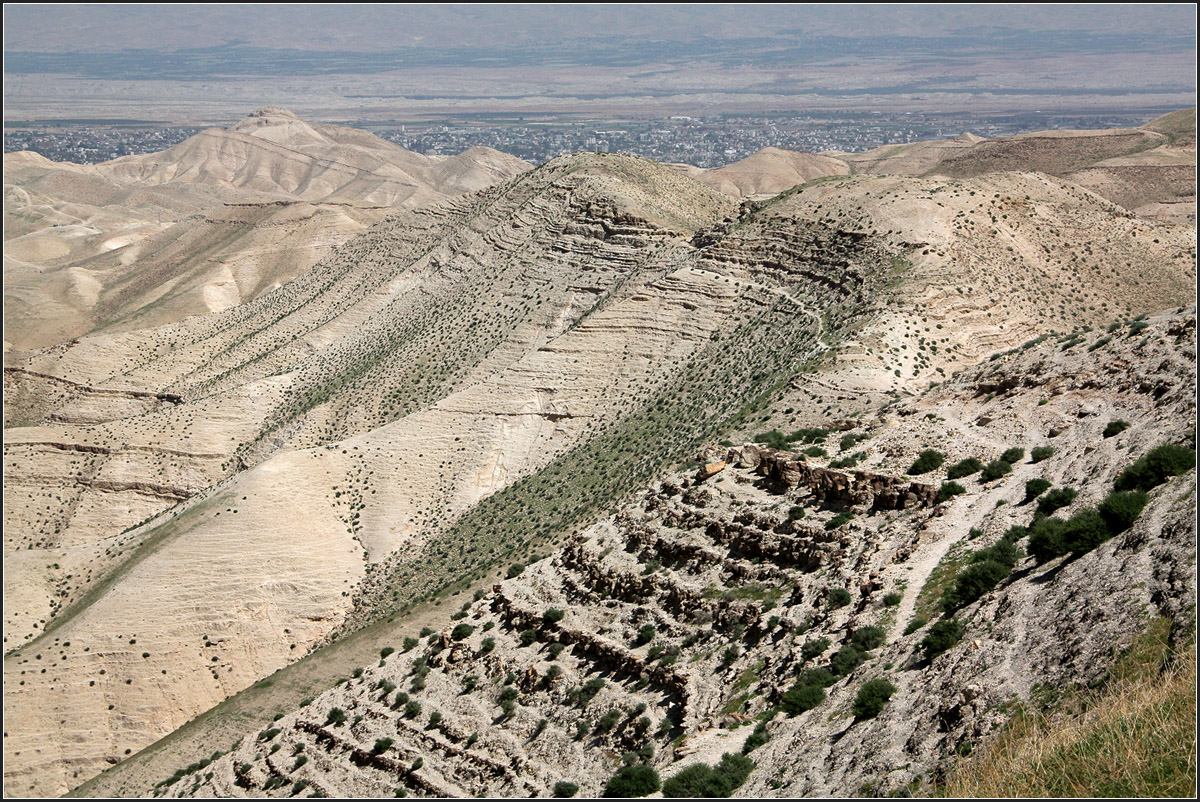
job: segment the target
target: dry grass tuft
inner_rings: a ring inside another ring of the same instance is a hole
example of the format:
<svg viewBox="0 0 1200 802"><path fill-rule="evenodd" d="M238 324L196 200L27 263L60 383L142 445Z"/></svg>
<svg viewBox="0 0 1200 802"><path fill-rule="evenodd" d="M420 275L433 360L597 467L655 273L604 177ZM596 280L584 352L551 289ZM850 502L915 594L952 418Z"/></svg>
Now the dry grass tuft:
<svg viewBox="0 0 1200 802"><path fill-rule="evenodd" d="M1166 639L1170 623L1160 618L1116 665L1106 686L1099 691L1074 695L1047 712L1023 710L1013 718L1000 738L984 753L960 762L947 782L936 791L942 797L1193 797L1196 780L1196 656L1193 641L1174 654Z"/></svg>

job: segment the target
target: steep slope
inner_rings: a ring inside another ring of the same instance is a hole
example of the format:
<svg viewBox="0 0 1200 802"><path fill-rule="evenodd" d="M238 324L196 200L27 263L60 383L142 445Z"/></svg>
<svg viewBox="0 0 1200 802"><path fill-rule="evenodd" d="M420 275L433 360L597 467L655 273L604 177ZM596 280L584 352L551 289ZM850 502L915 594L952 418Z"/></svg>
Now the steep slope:
<svg viewBox="0 0 1200 802"><path fill-rule="evenodd" d="M720 247L727 250L740 240L768 240L778 226L794 219L812 220L858 237L878 236L894 256L890 294L866 295L859 300L871 313L821 360L737 430L744 436L774 428L789 431L827 418L854 415L869 405L937 382L997 350L1009 348L1046 333L1094 326L1189 300L1195 281L1195 230L1140 219L1068 183L1037 174L1003 173L962 180L889 176L858 176L828 179L777 197L754 214L752 223L732 229Z"/></svg>
<svg viewBox="0 0 1200 802"><path fill-rule="evenodd" d="M307 124L283 109L263 108L228 129L210 129L160 153L126 157L98 165L57 164L31 153L5 154L5 224L6 348L33 349L69 340L106 324L126 328L156 325L240 303L292 279L338 245L391 210L416 207L499 183L529 169L529 164L491 149L473 148L455 156L424 157L353 128ZM277 204L304 201L288 209Z"/></svg>
<svg viewBox="0 0 1200 802"><path fill-rule="evenodd" d="M1011 270L1008 252L985 244L937 255L929 246L952 244L953 216L932 214L941 200L980 206L970 193L1004 188L986 203L1013 204L1033 183L1009 176L950 185L925 179L836 178L729 217L730 200L658 164L624 156L567 156L506 184L379 223L285 286L238 307L155 329L97 335L15 360L6 368L6 632L9 717L6 762L7 787L29 791L64 790L341 632L387 615L454 582L480 576L601 513L616 498L720 428L750 422L854 338L919 316L932 268L976 271L965 302L978 308ZM1050 210L1056 226L1099 232L1107 260L1136 255L1156 272L1111 279L1134 308L1179 295L1193 266L1183 235L1127 236L1142 224L1080 192L1038 177L1047 195L1006 226L1023 232ZM1020 327L963 335L966 343L1014 344L1051 324L1049 312ZM54 647L53 673L25 675L26 661ZM1109 309L1063 311L1066 320L1108 320ZM1081 276L1082 288L1108 274L1098 268ZM1041 244L1067 247L1054 227ZM868 200L880 223L853 211Z"/></svg>
<svg viewBox="0 0 1200 802"><path fill-rule="evenodd" d="M145 743L296 656L343 618L348 598L320 595L311 578L312 554L344 554L349 562L322 570L322 585L340 592L362 577L365 544L376 559L412 538L424 538L439 519L416 521L410 510L444 510L447 515L537 466L619 411L635 386L662 381L658 373L687 355L734 297L712 278L679 276L671 263L688 229L723 212L725 200L662 169L618 159L612 166L565 161L518 186L383 226L286 288L218 317L147 333L101 336L36 357L25 369L8 371L10 405L44 426L8 429L7 491L8 503L8 550L57 558L62 576L38 561L10 562L6 631L11 646L58 611L56 637L85 646L67 671L81 680L103 666L107 676L134 680L119 711L105 713L104 692L93 692L85 738L61 738L52 709L81 702L63 695L60 679L20 687L9 704L29 719L11 730L86 756L84 765L99 767L112 749L110 738ZM154 608L140 607L139 648L157 656L152 666L132 651L102 649L90 641L129 619L134 598L171 586ZM339 436L365 436L340 448L287 452L215 491L200 492L233 471L243 453L254 460L281 446L329 442L324 426L338 419ZM204 595L235 648L217 668L191 645L217 627L194 607L184 586ZM65 783L65 763L13 746L8 781L58 765L38 782ZM461 346L450 376L423 354L440 354L449 334ZM154 525L117 532L198 492L197 500ZM67 498L43 473L57 463L72 490ZM241 550L247 572L229 572L224 555ZM529 271L544 275L543 292L529 298ZM344 420L339 409L367 399L371 405ZM130 389L155 383L180 392L153 393ZM125 390L94 389L77 380L91 378ZM453 471L412 470L439 462L460 466ZM566 367L582 357L594 366L584 371ZM438 401L437 410L400 417ZM263 506L254 514L244 504L252 497ZM614 350L632 329L641 336ZM251 543L242 540L248 524L257 532ZM54 409L50 387L63 393Z"/></svg>
<svg viewBox="0 0 1200 802"><path fill-rule="evenodd" d="M21 349L43 347L107 327L117 331L162 325L194 315L234 307L290 281L347 239L396 210L386 207L343 203L231 202L187 218L167 227L149 225L133 232L126 227L118 238L105 235L103 244L82 245L82 249L97 251L96 255L75 254L34 264L27 257L20 266L10 262L5 275L7 339ZM43 243L62 243L58 230L8 241L6 256L28 256L35 246L44 257Z"/></svg>
<svg viewBox="0 0 1200 802"><path fill-rule="evenodd" d="M663 475L636 500L577 535L559 550L465 604L439 632L404 644L294 711L244 736L228 755L214 755L160 779L156 796L241 796L545 796L572 782L582 796L598 796L622 764L649 764L663 777L743 751L755 763L737 794L750 797L887 795L926 790L962 756L990 742L1021 704L1103 682L1118 656L1155 617L1165 617L1175 638L1195 626L1195 462L1179 465L1151 490L1131 526L1067 556L1036 560L1017 549L997 580L943 614L962 628L931 650L939 602L976 553L1003 553L1004 543L1032 548L1026 527L1037 519L1026 482L1037 478L1078 492L1054 517L1080 519L1110 493L1119 474L1158 443L1195 443L1195 307L999 356L845 431L866 467L851 473L824 467L824 460L751 445L705 449L702 469ZM935 446L950 457L989 460L1016 446L1007 474L961 478L964 492L947 498L935 495L946 469L904 476L921 450ZM892 688L874 710L859 706L864 686L882 679ZM1109 435L1114 420L1128 427Z"/></svg>

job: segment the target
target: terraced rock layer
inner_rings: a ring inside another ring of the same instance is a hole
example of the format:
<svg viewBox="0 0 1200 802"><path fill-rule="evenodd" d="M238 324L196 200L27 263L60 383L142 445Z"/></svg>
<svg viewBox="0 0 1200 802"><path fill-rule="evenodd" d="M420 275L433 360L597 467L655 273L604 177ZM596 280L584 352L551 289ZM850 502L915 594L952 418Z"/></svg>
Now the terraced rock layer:
<svg viewBox="0 0 1200 802"><path fill-rule="evenodd" d="M307 789L332 796L542 796L564 781L578 783L580 795L597 796L622 762L649 763L664 777L742 749L759 722L770 740L746 748L756 766L739 792L748 796L834 796L921 791L969 751L985 748L1016 709L1043 688L1093 687L1151 618L1164 615L1185 633L1195 604L1195 469L1156 488L1134 527L1085 554L1038 564L1021 554L1011 575L954 614L966 629L960 641L929 661L921 650L941 589L971 554L1032 520L1024 483L1035 476L1078 489L1077 499L1058 516L1095 504L1108 493L1118 472L1158 442L1190 442L1195 410L1195 308L1152 317L1143 328L1085 334L1078 342L1042 342L965 372L934 390L872 417L855 430L870 469L849 473L754 445L705 450L711 469L662 476L620 512L588 528L558 551L468 602L442 631L364 668L294 712L243 737L230 753L158 783L156 796L288 796ZM953 456L987 459L1012 446L1052 448L1052 456L1035 462L1022 455L1002 479L963 478L968 492L937 504L923 492L945 469L913 479L888 474L931 444ZM776 708L800 671L832 667L831 685L811 709L790 715ZM896 687L877 717L858 717L850 709L864 682L885 678ZM880 504L878 496L828 491L856 487L909 487L903 505ZM848 646L869 640L863 662L838 660ZM1117 418L1131 425L1114 437L1102 433Z"/></svg>

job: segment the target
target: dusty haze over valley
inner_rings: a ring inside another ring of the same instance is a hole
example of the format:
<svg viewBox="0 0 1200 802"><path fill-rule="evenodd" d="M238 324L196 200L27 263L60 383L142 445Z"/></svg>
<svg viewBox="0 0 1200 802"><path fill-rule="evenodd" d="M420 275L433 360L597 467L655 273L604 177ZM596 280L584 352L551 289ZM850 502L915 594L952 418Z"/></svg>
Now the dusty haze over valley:
<svg viewBox="0 0 1200 802"><path fill-rule="evenodd" d="M50 796L1191 796L1195 783L1196 110L1194 13L1181 6L645 6L145 7L5 6L6 136L41 148L142 137L124 156L73 161L6 144L4 159L4 788L7 795ZM530 160L458 135L468 129L498 145L534 125L584 125L589 147ZM741 134L769 118L771 135L801 135L800 115L837 115L835 146L800 149ZM704 160L636 155L694 132ZM854 114L875 112L886 145L860 146ZM597 131L584 121L620 118L646 127Z"/></svg>

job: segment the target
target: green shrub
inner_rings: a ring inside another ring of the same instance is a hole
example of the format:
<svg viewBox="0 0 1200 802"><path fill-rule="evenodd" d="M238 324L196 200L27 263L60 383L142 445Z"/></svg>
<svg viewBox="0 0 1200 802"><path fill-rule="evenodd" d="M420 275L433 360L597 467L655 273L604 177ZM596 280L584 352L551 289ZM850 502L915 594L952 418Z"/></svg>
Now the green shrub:
<svg viewBox="0 0 1200 802"><path fill-rule="evenodd" d="M434 711L429 716L428 722L431 727L437 727L443 720L443 716L440 712Z"/></svg>
<svg viewBox="0 0 1200 802"><path fill-rule="evenodd" d="M326 722L326 724L330 724L334 726L339 726L345 723L347 716L345 712L340 707L332 707L329 711Z"/></svg>
<svg viewBox="0 0 1200 802"><path fill-rule="evenodd" d="M780 707L790 716L794 716L819 706L825 700L825 691L821 685L806 685L798 683L784 693L780 700Z"/></svg>
<svg viewBox="0 0 1200 802"><path fill-rule="evenodd" d="M883 606L891 607L899 605L903 598L903 594L899 592L889 592L883 596L882 600Z"/></svg>
<svg viewBox="0 0 1200 802"><path fill-rule="evenodd" d="M764 444L771 448L782 450L788 449L789 442L783 433L777 430L771 430L771 431L760 433L753 436L754 442Z"/></svg>
<svg viewBox="0 0 1200 802"><path fill-rule="evenodd" d="M1004 451L1000 457L1000 461L1005 462L1011 465L1018 463L1024 458L1025 453L1023 448L1017 447L1013 447Z"/></svg>
<svg viewBox="0 0 1200 802"><path fill-rule="evenodd" d="M983 469L983 463L977 458L971 457L962 460L950 466L947 470L947 479L952 480L965 477L978 472Z"/></svg>
<svg viewBox="0 0 1200 802"><path fill-rule="evenodd" d="M555 624L563 620L565 614L563 610L555 608L549 608L544 611L542 618L544 625Z"/></svg>
<svg viewBox="0 0 1200 802"><path fill-rule="evenodd" d="M727 798L744 783L756 764L744 755L725 753L718 764L713 767L702 764L695 764L684 769L664 783L662 787L664 798Z"/></svg>
<svg viewBox="0 0 1200 802"><path fill-rule="evenodd" d="M1070 551L1063 534L1066 523L1061 519L1045 517L1037 520L1030 526L1029 533L1028 552L1040 564L1068 553Z"/></svg>
<svg viewBox="0 0 1200 802"><path fill-rule="evenodd" d="M1002 539L1014 545L1028 534L1026 527L1019 525L1013 525L1003 534Z"/></svg>
<svg viewBox="0 0 1200 802"><path fill-rule="evenodd" d="M514 563L507 568L506 577L510 579L517 577L525 570L525 565L520 563Z"/></svg>
<svg viewBox="0 0 1200 802"><path fill-rule="evenodd" d="M920 645L925 654L925 658L930 661L960 642L965 631L965 625L953 618L948 618L937 622L932 626Z"/></svg>
<svg viewBox="0 0 1200 802"><path fill-rule="evenodd" d="M981 473L980 482L988 482L1000 478L1012 472L1012 468L1011 464L1002 460L994 460L986 465Z"/></svg>
<svg viewBox="0 0 1200 802"><path fill-rule="evenodd" d="M644 624L638 630L634 642L634 647L648 643L653 640L657 633L655 627L650 624Z"/></svg>
<svg viewBox="0 0 1200 802"><path fill-rule="evenodd" d="M1037 513L1043 516L1047 516L1059 509L1069 505L1075 498L1077 494L1073 488L1069 487L1064 487L1049 491L1042 496L1038 502L1037 509Z"/></svg>
<svg viewBox="0 0 1200 802"><path fill-rule="evenodd" d="M822 428L802 428L793 432L785 438L790 442L815 443L823 443L830 431Z"/></svg>
<svg viewBox="0 0 1200 802"><path fill-rule="evenodd" d="M1025 487L1025 496L1024 503L1029 503L1046 491L1050 489L1052 485L1050 481L1040 478L1027 480Z"/></svg>
<svg viewBox="0 0 1200 802"><path fill-rule="evenodd" d="M485 637L481 643L480 651L483 653L491 652L495 647L495 639L492 637Z"/></svg>
<svg viewBox="0 0 1200 802"><path fill-rule="evenodd" d="M523 631L519 634L519 641L523 647L527 647L533 644L537 639L537 631L531 628Z"/></svg>
<svg viewBox="0 0 1200 802"><path fill-rule="evenodd" d="M1111 534L1115 535L1125 531L1132 526L1150 499L1145 491L1137 490L1114 491L1101 503L1098 510Z"/></svg>
<svg viewBox="0 0 1200 802"><path fill-rule="evenodd" d="M881 712L884 705L896 691L896 687L886 680L882 679L877 679L866 682L860 687L852 708L856 720L864 720L874 718Z"/></svg>
<svg viewBox="0 0 1200 802"><path fill-rule="evenodd" d="M1012 539L1006 537L996 542L993 546L978 550L971 555L970 563L980 563L988 561L993 561L1007 568L1011 569L1020 557L1019 551Z"/></svg>
<svg viewBox="0 0 1200 802"><path fill-rule="evenodd" d="M852 448L860 442L868 438L868 434L847 434L842 437L839 442L840 451L845 451Z"/></svg>
<svg viewBox="0 0 1200 802"><path fill-rule="evenodd" d="M1102 434L1104 438L1110 438L1119 434L1129 428L1130 424L1123 420L1119 420L1110 421L1106 426Z"/></svg>
<svg viewBox="0 0 1200 802"><path fill-rule="evenodd" d="M1141 490L1148 491L1163 483L1170 477L1181 474L1195 467L1196 455L1194 450L1183 446L1172 444L1164 444L1154 448L1124 471L1117 479L1114 488L1119 491L1130 490Z"/></svg>
<svg viewBox="0 0 1200 802"><path fill-rule="evenodd" d="M573 695L574 703L582 709L594 698L605 685L604 679L594 678L586 683L575 691Z"/></svg>
<svg viewBox="0 0 1200 802"><path fill-rule="evenodd" d="M830 670L835 674L841 676L847 676L866 660L866 656L852 645L845 645L830 658Z"/></svg>
<svg viewBox="0 0 1200 802"><path fill-rule="evenodd" d="M854 516L852 512L847 510L839 513L825 523L824 528L827 530L832 530L841 526L853 518Z"/></svg>
<svg viewBox="0 0 1200 802"><path fill-rule="evenodd" d="M1087 553L1112 537L1111 533L1104 520L1095 508L1085 508L1074 515L1066 522L1063 531L1063 538L1070 551L1076 554Z"/></svg>
<svg viewBox="0 0 1200 802"><path fill-rule="evenodd" d="M830 687L838 681L838 677L827 669L818 667L803 670L799 673L797 682L802 685L811 685L821 687Z"/></svg>
<svg viewBox="0 0 1200 802"><path fill-rule="evenodd" d="M411 719L420 715L422 707L420 703L415 700L410 700L405 705L405 716Z"/></svg>
<svg viewBox="0 0 1200 802"><path fill-rule="evenodd" d="M610 778L603 791L602 797L630 798L643 797L660 790L660 780L656 771L650 767L645 765L623 766Z"/></svg>
<svg viewBox="0 0 1200 802"><path fill-rule="evenodd" d="M928 619L923 617L915 617L907 624L903 632L906 636L915 632L926 625L928 623Z"/></svg>
<svg viewBox="0 0 1200 802"><path fill-rule="evenodd" d="M373 755L380 755L389 749L394 742L391 738L381 738L376 740L371 750Z"/></svg>
<svg viewBox="0 0 1200 802"><path fill-rule="evenodd" d="M565 644L558 642L551 642L548 647L548 660L555 660L565 648Z"/></svg>
<svg viewBox="0 0 1200 802"><path fill-rule="evenodd" d="M746 754L763 745L770 740L770 735L767 729L765 722L759 721L750 736L743 742L742 753Z"/></svg>
<svg viewBox="0 0 1200 802"><path fill-rule="evenodd" d="M419 639L410 636L404 638L403 645L403 650L406 652L411 650L419 645Z"/></svg>
<svg viewBox="0 0 1200 802"><path fill-rule="evenodd" d="M1054 449L1049 446L1039 446L1031 450L1031 460L1033 463L1037 463L1049 458L1055 453Z"/></svg>
<svg viewBox="0 0 1200 802"><path fill-rule="evenodd" d="M460 623L454 627L451 633L452 640L457 641L461 641L468 637L473 633L475 628L471 625L464 623Z"/></svg>
<svg viewBox="0 0 1200 802"><path fill-rule="evenodd" d="M830 639L822 637L805 643L801 648L801 656L806 661L818 656L826 651L830 644Z"/></svg>
<svg viewBox="0 0 1200 802"><path fill-rule="evenodd" d="M579 785L575 783L566 781L558 781L553 787L553 795L557 798L569 798L574 796L579 790Z"/></svg>
<svg viewBox="0 0 1200 802"><path fill-rule="evenodd" d="M921 452L917 459L910 467L907 473L910 475L920 475L937 469L944 463L945 457L941 452L932 449L928 449Z"/></svg>
<svg viewBox="0 0 1200 802"><path fill-rule="evenodd" d="M879 647L886 641L886 631L881 627L873 625L859 628L855 631L852 637L852 642L855 647L864 651L868 651Z"/></svg>
<svg viewBox="0 0 1200 802"><path fill-rule="evenodd" d="M850 603L851 597L848 591L843 588L833 588L828 595L828 604L831 609L836 609L844 606Z"/></svg>
<svg viewBox="0 0 1200 802"><path fill-rule="evenodd" d="M945 611L952 612L975 601L992 589L1010 573L1011 568L993 560L986 560L966 566L957 576L953 586L943 595L942 606Z"/></svg>
<svg viewBox="0 0 1200 802"><path fill-rule="evenodd" d="M942 483L935 498L935 504L941 504L958 495L965 493L966 489L961 485L956 482L950 481Z"/></svg>
<svg viewBox="0 0 1200 802"><path fill-rule="evenodd" d="M804 449L802 453L808 456L815 457L826 457L829 455L823 447L813 445L815 446L810 446Z"/></svg>
<svg viewBox="0 0 1200 802"><path fill-rule="evenodd" d="M593 732L596 734L603 734L612 730L621 719L622 715L621 711L617 709L613 709L604 714L596 724Z"/></svg>
<svg viewBox="0 0 1200 802"><path fill-rule="evenodd" d="M789 520L794 521L802 519L805 517L806 512L804 508L800 506L793 506L789 509L788 516Z"/></svg>
<svg viewBox="0 0 1200 802"><path fill-rule="evenodd" d="M866 456L864 452L859 452L834 460L829 463L829 467L839 469L853 468Z"/></svg>

